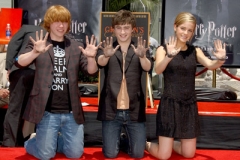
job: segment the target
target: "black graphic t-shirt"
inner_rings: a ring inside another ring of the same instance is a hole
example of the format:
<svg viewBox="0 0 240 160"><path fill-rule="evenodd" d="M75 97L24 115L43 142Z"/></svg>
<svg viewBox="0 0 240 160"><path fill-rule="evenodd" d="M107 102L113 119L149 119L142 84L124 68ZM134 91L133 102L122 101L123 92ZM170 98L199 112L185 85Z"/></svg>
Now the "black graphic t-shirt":
<svg viewBox="0 0 240 160"><path fill-rule="evenodd" d="M54 67L54 74L52 86L50 95L48 101L47 105L46 110L53 113L69 113L70 110L71 112L71 105L69 95L69 91L66 62L65 51L65 46L64 42L62 42L52 41L54 54L54 59L53 63Z"/></svg>

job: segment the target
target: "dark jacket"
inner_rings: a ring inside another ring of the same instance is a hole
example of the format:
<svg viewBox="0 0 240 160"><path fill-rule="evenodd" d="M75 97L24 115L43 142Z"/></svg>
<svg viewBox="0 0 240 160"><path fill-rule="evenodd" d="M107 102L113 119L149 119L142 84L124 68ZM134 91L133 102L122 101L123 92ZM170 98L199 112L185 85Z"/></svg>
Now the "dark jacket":
<svg viewBox="0 0 240 160"><path fill-rule="evenodd" d="M7 53L6 58L6 65L5 69L8 70L10 70L10 73L20 68L17 67L19 66L15 66L16 57L17 57L19 53L22 53L25 49L27 45L30 40L29 38L30 36L33 37L34 40L36 36L36 31L39 31L40 33L41 28L44 32L44 35L46 31L42 27L33 25L23 25L18 32L14 34L14 35L11 39L8 45ZM35 69L35 67L34 65L30 65L29 68L34 69Z"/></svg>
<svg viewBox="0 0 240 160"><path fill-rule="evenodd" d="M122 67L123 59L120 47L114 55L110 57L108 64L101 69L100 76L100 96L98 112L97 119L100 120L113 120L115 117L117 109L117 98L120 88L122 80L123 74ZM130 117L132 121L144 122L146 119L145 111L146 105L146 92L147 88L146 81L147 72L142 69L139 58L134 52L131 46L129 46L128 52L126 56L125 67L125 74L127 85L127 89L130 101L129 108L130 113ZM103 54L102 50L99 50L96 58ZM150 61L152 63L149 52L147 52L147 57ZM115 47L119 44L116 42L112 45ZM133 44L133 42L130 43Z"/></svg>
<svg viewBox="0 0 240 160"><path fill-rule="evenodd" d="M53 63L54 61L54 55L53 48L51 47L47 52L40 55L34 60L36 67L34 82L33 88L30 95L29 99L23 118L33 123L39 123L44 113L45 109L51 89L54 73ZM79 46L83 46L83 44L72 39L65 37L64 39L65 43L65 47L67 74L69 82L69 93L73 114L76 123L80 124L84 123L84 116L80 98L80 93L78 87L78 75L80 70L85 73L87 73L87 59L82 53L79 48ZM25 53L31 51L33 47L31 42L27 48L26 47ZM50 37L46 45L49 45L51 42Z"/></svg>

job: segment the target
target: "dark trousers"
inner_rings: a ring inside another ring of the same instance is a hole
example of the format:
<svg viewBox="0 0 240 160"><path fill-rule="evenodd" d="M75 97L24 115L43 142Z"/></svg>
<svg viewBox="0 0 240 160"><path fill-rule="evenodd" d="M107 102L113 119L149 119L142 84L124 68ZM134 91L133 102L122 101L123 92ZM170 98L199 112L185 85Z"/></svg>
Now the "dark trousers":
<svg viewBox="0 0 240 160"><path fill-rule="evenodd" d="M28 68L26 69L19 69L15 71L12 72L9 77L10 84L9 88L10 92L9 103L7 111L5 117L3 125L4 125L3 142L3 146L9 147L22 146L23 144L23 140L22 131L23 121L22 116L24 112L28 99L30 93L33 85L35 70L33 70Z"/></svg>

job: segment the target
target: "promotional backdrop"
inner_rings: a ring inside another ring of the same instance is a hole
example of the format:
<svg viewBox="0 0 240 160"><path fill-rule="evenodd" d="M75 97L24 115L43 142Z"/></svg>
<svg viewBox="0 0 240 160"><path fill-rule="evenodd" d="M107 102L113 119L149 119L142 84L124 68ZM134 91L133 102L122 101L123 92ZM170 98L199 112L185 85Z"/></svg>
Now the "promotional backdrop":
<svg viewBox="0 0 240 160"><path fill-rule="evenodd" d="M227 47L226 46L227 54L228 58L223 66L230 67L240 67L240 23L239 19L240 15L240 9L239 11L240 1L238 0L176 0L163 0L163 18L164 40L170 36L174 35L173 30L174 21L177 14L184 11L190 12L196 16L197 20L197 24L194 37L191 43L196 46L198 46L202 49L206 56L210 58L215 58L212 53L214 47L213 42L215 39L219 39L226 43Z"/></svg>
<svg viewBox="0 0 240 160"><path fill-rule="evenodd" d="M85 36L94 34L97 37L99 37L99 17L100 13L102 10L102 0L15 0L14 3L14 7L17 8L22 8L23 10L23 24L31 24L38 25L43 19L45 12L51 5L55 5L57 4L65 6L71 13L72 19L70 35L73 37L81 41L85 42Z"/></svg>

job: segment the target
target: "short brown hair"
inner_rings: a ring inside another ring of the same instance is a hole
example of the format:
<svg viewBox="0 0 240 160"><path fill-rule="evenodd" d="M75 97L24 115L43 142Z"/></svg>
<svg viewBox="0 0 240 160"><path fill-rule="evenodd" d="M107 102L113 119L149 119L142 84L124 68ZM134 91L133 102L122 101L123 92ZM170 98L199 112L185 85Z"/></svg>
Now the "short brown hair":
<svg viewBox="0 0 240 160"><path fill-rule="evenodd" d="M71 31L70 30L71 16L71 15L68 9L67 10L64 6L58 5L54 5L50 7L49 7L45 14L44 19L43 27L49 32L50 32L50 25L55 22L66 22L68 23L68 27L67 32Z"/></svg>
<svg viewBox="0 0 240 160"><path fill-rule="evenodd" d="M112 20L112 26L114 29L115 25L119 25L130 24L132 25L132 28L136 27L136 21L135 16L130 12L132 11L125 10L122 10L118 11L115 15Z"/></svg>

